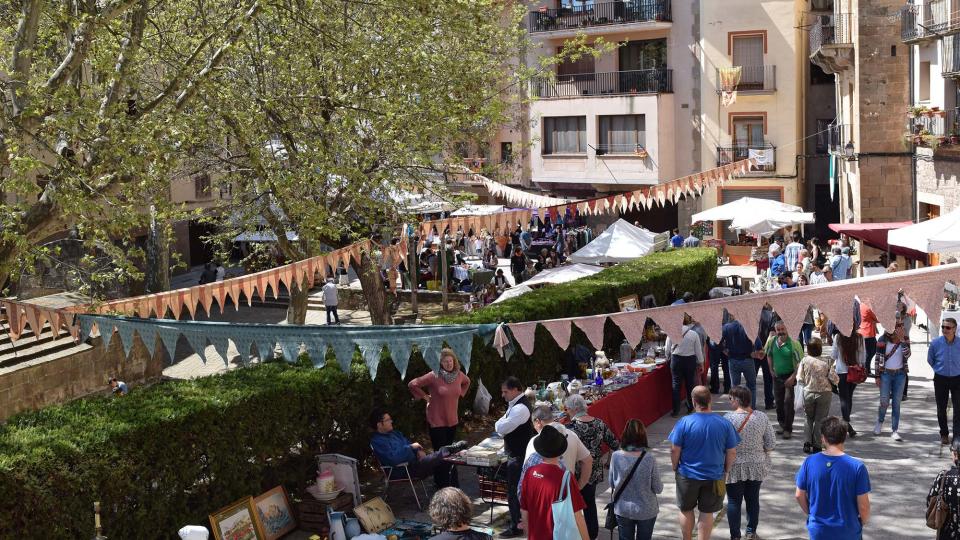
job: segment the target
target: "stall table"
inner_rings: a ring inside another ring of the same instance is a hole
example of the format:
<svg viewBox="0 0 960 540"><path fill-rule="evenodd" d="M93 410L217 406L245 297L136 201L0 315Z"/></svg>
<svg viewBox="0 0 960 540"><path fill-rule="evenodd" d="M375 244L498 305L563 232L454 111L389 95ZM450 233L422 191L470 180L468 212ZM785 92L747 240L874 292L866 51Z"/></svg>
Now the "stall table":
<svg viewBox="0 0 960 540"><path fill-rule="evenodd" d="M643 376L635 383L607 395L588 406L588 414L604 421L618 437L622 432L628 420L635 418L641 420L647 427L672 410L672 397L671 376L668 364L661 364L649 373Z"/></svg>

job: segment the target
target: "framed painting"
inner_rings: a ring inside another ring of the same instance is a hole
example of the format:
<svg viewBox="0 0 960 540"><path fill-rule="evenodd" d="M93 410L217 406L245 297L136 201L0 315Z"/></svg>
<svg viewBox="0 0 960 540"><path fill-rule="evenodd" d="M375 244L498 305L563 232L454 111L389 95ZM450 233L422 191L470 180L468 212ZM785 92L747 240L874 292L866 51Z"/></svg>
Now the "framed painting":
<svg viewBox="0 0 960 540"><path fill-rule="evenodd" d="M621 312L636 311L639 309L639 299L637 294L618 298L619 307Z"/></svg>
<svg viewBox="0 0 960 540"><path fill-rule="evenodd" d="M275 540L295 530L297 525L293 515L288 496L283 486L278 486L254 498L254 503L258 522L266 540Z"/></svg>
<svg viewBox="0 0 960 540"><path fill-rule="evenodd" d="M247 497L234 502L214 513L209 515L211 526L216 540L267 540L259 525L252 497Z"/></svg>

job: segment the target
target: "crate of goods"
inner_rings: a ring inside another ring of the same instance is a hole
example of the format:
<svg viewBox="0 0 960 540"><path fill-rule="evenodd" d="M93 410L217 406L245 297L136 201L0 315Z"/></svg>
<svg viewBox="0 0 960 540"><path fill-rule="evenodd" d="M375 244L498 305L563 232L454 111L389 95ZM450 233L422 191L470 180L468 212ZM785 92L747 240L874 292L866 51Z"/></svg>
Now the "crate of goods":
<svg viewBox="0 0 960 540"><path fill-rule="evenodd" d="M334 511L349 511L353 508L354 500L352 494L345 492L330 501L319 501L308 493L303 493L302 498L294 501L298 512L298 520L301 530L323 534L329 534L329 524L326 513L327 507L331 507Z"/></svg>

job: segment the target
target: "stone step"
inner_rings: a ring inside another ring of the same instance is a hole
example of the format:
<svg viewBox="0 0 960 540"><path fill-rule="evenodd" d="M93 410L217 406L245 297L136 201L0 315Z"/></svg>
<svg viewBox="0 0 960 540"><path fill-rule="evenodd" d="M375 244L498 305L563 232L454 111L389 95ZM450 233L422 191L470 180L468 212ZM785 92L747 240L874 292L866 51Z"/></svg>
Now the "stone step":
<svg viewBox="0 0 960 540"><path fill-rule="evenodd" d="M77 345L68 334L56 339L48 339L39 343L32 339L26 340L22 339L17 341L17 346L13 348L0 349L0 368L6 368L76 347L83 346L83 344Z"/></svg>

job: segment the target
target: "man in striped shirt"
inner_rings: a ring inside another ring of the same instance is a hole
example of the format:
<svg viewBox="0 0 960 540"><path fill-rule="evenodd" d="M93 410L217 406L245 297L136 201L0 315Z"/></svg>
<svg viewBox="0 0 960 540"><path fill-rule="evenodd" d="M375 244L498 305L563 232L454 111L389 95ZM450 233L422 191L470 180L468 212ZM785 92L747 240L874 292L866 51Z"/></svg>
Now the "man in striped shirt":
<svg viewBox="0 0 960 540"><path fill-rule="evenodd" d="M787 270L792 272L796 268L796 264L800 261L800 253L804 248L802 241L802 237L799 231L794 231L792 235L792 240L784 249L785 266Z"/></svg>

